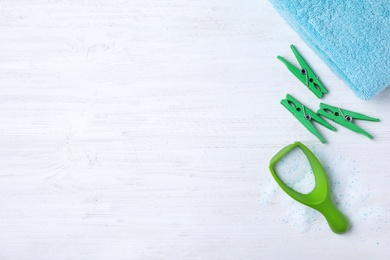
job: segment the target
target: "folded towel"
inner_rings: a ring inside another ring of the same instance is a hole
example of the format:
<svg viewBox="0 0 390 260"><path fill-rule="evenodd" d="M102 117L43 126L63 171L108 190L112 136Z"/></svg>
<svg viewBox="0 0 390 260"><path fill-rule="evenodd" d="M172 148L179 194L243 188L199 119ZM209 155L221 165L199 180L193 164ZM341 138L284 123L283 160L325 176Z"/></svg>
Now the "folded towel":
<svg viewBox="0 0 390 260"><path fill-rule="evenodd" d="M350 0L338 1L316 0L270 0L274 7L303 39L324 61L355 93L360 99L370 100L390 84L390 7L389 0Z"/></svg>

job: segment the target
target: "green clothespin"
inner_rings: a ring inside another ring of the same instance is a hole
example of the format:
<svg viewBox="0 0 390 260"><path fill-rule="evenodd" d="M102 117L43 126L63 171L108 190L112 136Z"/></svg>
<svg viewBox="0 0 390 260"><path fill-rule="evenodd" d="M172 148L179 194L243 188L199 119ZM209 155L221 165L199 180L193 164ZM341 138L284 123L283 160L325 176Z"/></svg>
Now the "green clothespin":
<svg viewBox="0 0 390 260"><path fill-rule="evenodd" d="M281 56L277 56L278 59L282 61L293 74L306 86L319 98L322 98L324 94L328 93L327 89L324 86L304 59L299 53L294 46L295 45L290 45L291 48L301 67L301 69L297 68L282 57Z"/></svg>
<svg viewBox="0 0 390 260"><path fill-rule="evenodd" d="M317 112L318 114L335 122L357 133L363 134L364 135L373 140L373 136L368 133L361 128L354 124L355 119L375 122L379 122L381 120L376 118L371 117L358 113L347 110L332 106L321 103L320 108Z"/></svg>
<svg viewBox="0 0 390 260"><path fill-rule="evenodd" d="M301 142L296 142L284 148L280 151L271 159L269 167L272 175L281 188L291 197L297 201L318 211L324 215L332 231L338 234L341 234L347 232L349 228L349 222L345 215L341 212L340 212L332 201L326 174L321 164L314 154L305 146ZM287 186L279 177L275 169L276 163L292 150L297 147L300 148L306 156L311 166L315 179L315 189L308 194L302 194Z"/></svg>
<svg viewBox="0 0 390 260"><path fill-rule="evenodd" d="M281 100L281 104L293 114L303 125L323 143L325 143L325 140L314 126L311 121L315 121L321 125L333 131L337 130L336 129L315 113L303 105L298 101L291 96L292 95L287 94L285 99Z"/></svg>

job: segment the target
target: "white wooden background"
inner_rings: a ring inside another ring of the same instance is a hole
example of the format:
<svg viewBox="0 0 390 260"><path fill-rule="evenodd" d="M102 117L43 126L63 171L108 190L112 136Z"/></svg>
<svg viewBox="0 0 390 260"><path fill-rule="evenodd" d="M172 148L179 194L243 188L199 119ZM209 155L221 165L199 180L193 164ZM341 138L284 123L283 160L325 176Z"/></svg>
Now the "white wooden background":
<svg viewBox="0 0 390 260"><path fill-rule="evenodd" d="M100 0L38 1L6 0L0 2L0 259L297 259L389 259L390 233L390 176L389 172L390 134L390 90L385 91L373 101L367 102L358 99L329 69L281 18L267 1L207 0ZM351 232L340 236L331 232L322 216L294 202L277 187L268 170L269 160L278 150L295 141L301 141L313 149L331 175L332 189L340 207L352 221ZM329 143L323 145L278 103L289 92L315 111L320 101L297 81L275 57L281 55L294 62L294 57L288 45L295 44L331 92L321 101L381 118L381 123L358 122L361 126L375 136L374 141L339 127L336 133L319 128Z"/></svg>

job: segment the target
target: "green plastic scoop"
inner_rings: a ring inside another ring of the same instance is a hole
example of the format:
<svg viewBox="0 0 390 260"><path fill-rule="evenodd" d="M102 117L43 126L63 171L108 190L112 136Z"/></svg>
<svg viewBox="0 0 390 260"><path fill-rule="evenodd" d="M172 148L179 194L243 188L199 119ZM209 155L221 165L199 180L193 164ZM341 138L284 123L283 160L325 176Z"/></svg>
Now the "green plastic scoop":
<svg viewBox="0 0 390 260"><path fill-rule="evenodd" d="M316 210L323 214L327 221L332 231L338 234L345 233L349 228L349 221L336 207L332 201L331 198L329 187L324 169L316 157L306 146L299 142L296 142L287 146L280 151L271 159L269 168L274 178L281 188L291 197L299 202ZM275 171L275 164L287 154L296 147L300 148L306 156L311 166L315 180L315 188L308 194L303 194L296 191L286 185L279 177Z"/></svg>

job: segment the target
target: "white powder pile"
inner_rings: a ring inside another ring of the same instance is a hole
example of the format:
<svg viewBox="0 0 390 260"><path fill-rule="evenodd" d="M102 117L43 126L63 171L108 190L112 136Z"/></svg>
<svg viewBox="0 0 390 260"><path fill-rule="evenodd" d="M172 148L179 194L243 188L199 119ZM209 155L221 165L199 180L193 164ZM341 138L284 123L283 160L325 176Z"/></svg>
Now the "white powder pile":
<svg viewBox="0 0 390 260"><path fill-rule="evenodd" d="M276 173L283 182L289 187L300 193L304 194L308 194L314 189L315 185L315 180L312 169L308 160L306 156L303 152L299 147L296 147L292 150L276 163L274 169Z"/></svg>
<svg viewBox="0 0 390 260"><path fill-rule="evenodd" d="M390 222L390 209L381 207L367 205L370 195L370 188L366 181L357 168L355 161L340 156L338 152L329 149L319 145L307 147L314 153L321 163L327 175L328 180L333 202L349 219L352 226L358 226L362 222L369 222L373 232L380 230L381 226ZM282 219L283 222L293 227L293 229L301 233L305 233L311 230L318 230L329 229L326 221L322 214L313 209L301 204L290 197L281 189L272 177L271 173L267 172L270 176L266 182L261 183L262 191L259 205L266 206L280 203L285 210ZM275 169L279 176L285 184L297 191L304 194L309 193L315 186L315 182L310 165L306 157L300 149L294 149L284 158L277 164Z"/></svg>

